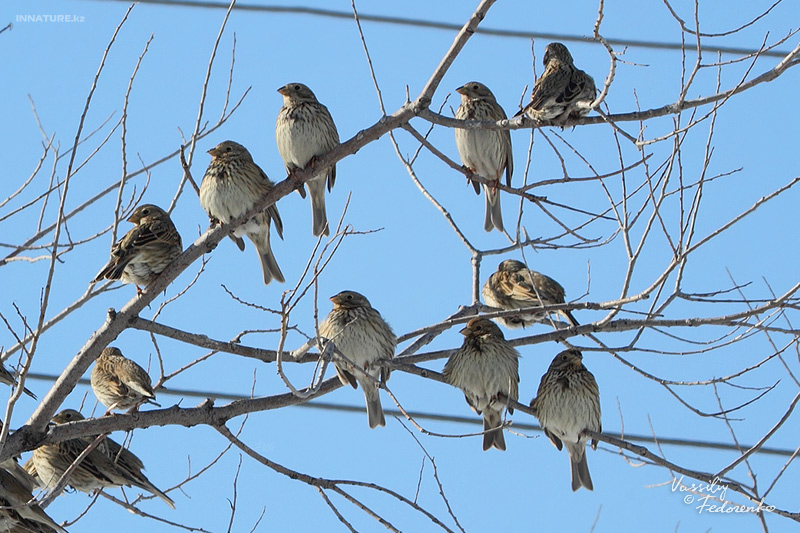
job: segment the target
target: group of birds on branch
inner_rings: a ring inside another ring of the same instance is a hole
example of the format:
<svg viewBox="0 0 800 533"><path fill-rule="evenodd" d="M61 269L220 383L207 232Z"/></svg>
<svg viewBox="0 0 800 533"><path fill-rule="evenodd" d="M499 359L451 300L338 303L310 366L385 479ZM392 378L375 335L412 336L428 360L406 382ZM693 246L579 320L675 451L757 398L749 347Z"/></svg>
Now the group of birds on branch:
<svg viewBox="0 0 800 533"><path fill-rule="evenodd" d="M85 493L108 487L133 486L148 491L174 508L174 502L145 477L141 459L109 438L82 437L37 447L21 474L17 464L0 465L0 525L11 531L64 531L35 504L19 504L31 501L31 490L38 486L53 491L68 485ZM388 379L397 341L391 328L363 294L345 290L330 298L334 306L319 328L322 348L333 348L335 368L342 384L363 389L370 428L386 425L378 390ZM479 316L471 319L461 331L465 341L447 360L443 373L447 382L463 391L468 404L483 417L483 448L505 450L503 411L514 412L506 401L518 399L518 354L494 321ZM593 488L585 456L586 430L601 432L599 393L594 376L584 367L580 351L569 349L557 355L542 378L532 405L547 436L559 450L565 445L571 459L572 489ZM151 284L183 251L182 240L168 213L154 204L139 205L127 220L136 225L111 247L110 260L92 281L117 280L143 288ZM242 144L227 140L208 151L212 158L199 189L200 202L213 224L228 223L247 214L275 187ZM276 124L277 145L289 176L316 164L317 159L339 145L339 134L328 110L303 83L290 83L278 89L284 100ZM482 294L487 305L504 310L520 310L493 319L508 328L528 327L549 317L540 307L565 303L565 291L559 283L515 260L504 260L484 284ZM536 121L549 121L556 125L589 112L597 90L591 77L574 66L570 53L562 43L550 43L544 51L545 73L535 82L530 103L520 111ZM485 230L503 230L498 183L504 171L509 185L514 168L509 130L455 128L456 144L463 163L470 173L483 178L486 201ZM155 395L148 372L113 347L104 348L91 373L91 387L108 414L115 410L138 409L142 403L155 403ZM244 235L254 244L261 263L264 283L286 281L270 247L270 227L282 238L283 226L277 206L273 204L230 232L229 237L244 251ZM507 117L489 89L479 82L470 82L457 89L462 98L456 119L501 121ZM307 183L312 210L312 229L315 236L329 235L324 189L332 190L337 172L334 165L319 170ZM81 413L68 408L52 418L55 425L83 420ZM16 385L14 377L0 365L0 381ZM572 327L579 324L568 310L558 311ZM304 183L297 190L305 198ZM472 182L478 194L479 182ZM83 454L80 464L72 464Z"/></svg>

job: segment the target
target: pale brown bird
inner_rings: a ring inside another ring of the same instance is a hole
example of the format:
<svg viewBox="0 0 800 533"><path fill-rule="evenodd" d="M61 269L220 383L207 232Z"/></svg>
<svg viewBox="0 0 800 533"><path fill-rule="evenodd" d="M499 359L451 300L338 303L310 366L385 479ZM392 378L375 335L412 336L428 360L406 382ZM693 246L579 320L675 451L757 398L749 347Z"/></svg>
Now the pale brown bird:
<svg viewBox="0 0 800 533"><path fill-rule="evenodd" d="M243 146L233 141L225 141L208 151L212 158L201 184L200 191L200 203L210 218L212 224L225 223L242 216L249 211L273 189L274 184L254 161L248 150ZM260 259L265 284L269 284L273 279L283 283L285 279L274 257L270 243L270 223L274 223L277 234L282 239L283 225L277 206L273 204L241 226L235 228L230 236L243 252L245 245L242 236L246 235L254 244Z"/></svg>
<svg viewBox="0 0 800 533"><path fill-rule="evenodd" d="M356 388L360 384L365 397L369 427L385 426L385 419L380 400L378 380L385 382L389 379L390 368L379 363L389 361L393 358L396 345L396 338L391 328L384 320L379 312L373 308L367 298L354 291L344 291L330 298L334 307L324 322L319 325L319 334L329 342L333 342L337 352L342 355L335 357L334 362L341 383ZM341 356L346 357L350 362L343 360Z"/></svg>
<svg viewBox="0 0 800 533"><path fill-rule="evenodd" d="M99 401L108 408L106 415L115 409L124 410L136 408L143 403L151 403L157 406L150 376L141 366L124 356L118 348L112 347L106 347L96 361L91 374L91 387Z"/></svg>
<svg viewBox="0 0 800 533"><path fill-rule="evenodd" d="M13 388L18 386L18 381L16 377L0 362L0 383L9 385ZM29 390L25 387L23 387L23 392L35 400L37 399L36 395Z"/></svg>
<svg viewBox="0 0 800 533"><path fill-rule="evenodd" d="M169 216L163 209L151 204L145 204L135 209L127 221L137 225L126 233L124 237L112 246L110 259L106 266L98 273L92 282L97 282L103 279L119 280L125 283L134 283L137 287L137 292L141 291L140 286L146 286L153 282L182 251L182 243L181 238Z"/></svg>
<svg viewBox="0 0 800 533"><path fill-rule="evenodd" d="M4 469L0 467L0 531L39 532L49 532L56 531L62 533L66 533L65 529L54 521L36 502L29 488L16 477Z"/></svg>
<svg viewBox="0 0 800 533"><path fill-rule="evenodd" d="M470 320L461 332L464 336L464 341L461 347L452 354L445 365L443 372L446 381L464 392L466 401L476 413L483 415L483 451L494 447L502 451L506 449L502 424L503 409L507 406L499 397L500 393L512 400L517 400L519 379L518 366L519 353L507 342L498 326L488 319L477 317ZM508 406L508 412L513 414L513 408Z"/></svg>
<svg viewBox="0 0 800 533"><path fill-rule="evenodd" d="M78 490L89 493L97 489L120 486L133 486L147 491L159 497L174 509L174 502L163 492L153 485L143 473L143 464L140 459L111 439L107 437L92 450L69 476L68 484ZM33 451L33 465L42 485L50 490L54 489L65 472L80 454L94 441L96 437L85 437L65 440L55 444L42 445ZM67 423L85 419L80 413L72 409L65 409L51 419L57 424Z"/></svg>
<svg viewBox="0 0 800 533"><path fill-rule="evenodd" d="M540 306L552 305L565 303L565 292L563 287L555 280L543 274L527 268L522 262L510 259L502 261L498 266L498 270L489 277L483 286L482 293L485 303L490 306L505 310L519 309ZM499 317L495 320L509 328L514 329L529 326L546 318L546 313L534 310L514 315ZM578 326L577 322L569 310L560 310L559 313L573 326Z"/></svg>
<svg viewBox="0 0 800 533"><path fill-rule="evenodd" d="M561 124L570 118L578 118L586 115L590 110L590 106L596 95L596 88L593 78L585 72L574 66L573 58L564 44L556 42L547 45L543 59L545 70L540 78L536 82L532 91L531 100L516 116L526 113L531 119L538 121L551 121L556 124Z"/></svg>
<svg viewBox="0 0 800 533"><path fill-rule="evenodd" d="M525 113L532 119L538 121L554 120L564 114L570 102L566 98L565 94L569 87L571 78L575 69L572 57L567 48L562 43L554 42L547 45L543 58L545 69L543 73L536 81L532 90L531 101L515 116Z"/></svg>
<svg viewBox="0 0 800 533"><path fill-rule="evenodd" d="M334 122L328 109L318 101L315 95L305 84L292 82L278 89L283 98L283 106L279 112L276 123L276 138L278 149L286 167L287 173L291 175L309 165L314 166L316 158L325 154L339 145L339 136ZM329 235L325 201L325 186L330 192L334 185L336 174L336 168L334 164L326 171L319 173L307 182L312 210L312 227L314 236ZM305 198L305 190L302 185L297 191Z"/></svg>
<svg viewBox="0 0 800 533"><path fill-rule="evenodd" d="M584 430L602 433L599 389L594 377L583 364L581 351L570 349L560 353L554 358L547 371L541 379L536 398L532 400L531 407L536 410L537 416L545 433L558 450L562 450L562 442L566 447L570 458L572 491L576 491L582 486L593 491L593 485L589 472L585 451L585 447L589 437L584 434ZM592 448L596 449L597 441L592 439Z"/></svg>
<svg viewBox="0 0 800 533"><path fill-rule="evenodd" d="M497 186L504 171L506 176L506 184L510 187L513 170L513 158L510 131L506 130L455 128L456 145L463 165L472 172L490 181L489 185L484 183L485 199L485 216L484 229L488 232L495 228L500 232L504 231L499 191ZM506 114L491 91L482 83L471 81L456 89L461 95L461 103L454 118L462 120L486 120L496 121L506 119ZM473 182L473 186L478 194L480 190L478 182Z"/></svg>

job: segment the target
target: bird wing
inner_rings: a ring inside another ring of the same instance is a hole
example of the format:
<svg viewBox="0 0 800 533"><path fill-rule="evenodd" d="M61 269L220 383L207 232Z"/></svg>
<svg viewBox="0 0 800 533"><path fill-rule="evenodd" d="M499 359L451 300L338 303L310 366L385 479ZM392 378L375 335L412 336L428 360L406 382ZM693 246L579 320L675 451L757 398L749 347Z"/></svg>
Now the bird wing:
<svg viewBox="0 0 800 533"><path fill-rule="evenodd" d="M128 388L132 389L141 395L150 398L155 398L151 383L151 378L143 368L133 361L125 359L121 361L117 371L119 378Z"/></svg>

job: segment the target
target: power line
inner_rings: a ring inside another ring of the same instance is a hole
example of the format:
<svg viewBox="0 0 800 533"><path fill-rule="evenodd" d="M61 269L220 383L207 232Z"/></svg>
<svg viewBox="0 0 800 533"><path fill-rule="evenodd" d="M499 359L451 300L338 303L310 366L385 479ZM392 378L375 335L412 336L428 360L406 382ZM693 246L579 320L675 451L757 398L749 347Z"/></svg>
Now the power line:
<svg viewBox="0 0 800 533"><path fill-rule="evenodd" d="M285 14L296 14L353 20L352 12L298 6L270 6L244 5L236 3L233 10ZM594 41L586 36L489 28L480 25L475 33L503 37L586 43ZM363 21L453 31L457 31L463 28L460 24L390 16L364 14L359 11L359 19ZM617 46L681 51L687 48L679 43L668 43L642 40L605 38L609 44ZM205 2L197 0L138 0L138 3L161 5L176 7L192 7L227 10L230 3L220 2ZM759 49L704 45L701 49L705 52L741 55L750 55L759 53ZM791 52L770 50L760 52L761 56L784 58ZM130 0L115 0L123 2L130 3Z"/></svg>
<svg viewBox="0 0 800 533"><path fill-rule="evenodd" d="M607 432L603 434L622 440L655 444L740 452L751 448L751 445L743 444L739 446L726 443L674 438L654 437L650 435L620 434ZM169 396L181 397L210 398L232 401L251 399L251 396L232 393L163 388L157 390L158 397ZM413 419L446 422L478 426L483 426L480 418L406 411ZM364 407L339 404L314 400L310 400L295 407L303 408L332 411L363 415ZM786 457L794 455L794 450L761 446L756 453ZM534 424L514 421L512 429L541 432L541 428L538 424ZM58 376L45 374L29 373L26 378L42 381L54 382ZM397 416L402 419L406 417L397 409L384 409L384 413L388 416ZM89 379L80 379L78 383L91 387Z"/></svg>

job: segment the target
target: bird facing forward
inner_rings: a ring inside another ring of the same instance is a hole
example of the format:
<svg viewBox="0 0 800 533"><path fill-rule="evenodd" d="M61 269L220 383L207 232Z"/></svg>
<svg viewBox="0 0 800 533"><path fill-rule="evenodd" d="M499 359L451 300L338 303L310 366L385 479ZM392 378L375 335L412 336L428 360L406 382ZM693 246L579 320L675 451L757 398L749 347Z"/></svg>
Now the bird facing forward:
<svg viewBox="0 0 800 533"><path fill-rule="evenodd" d="M122 410L136 408L143 403L152 403L158 406L152 386L151 378L141 366L124 356L118 348L108 347L102 351L93 368L90 379L92 389L100 402L108 408L106 415L115 409Z"/></svg>
<svg viewBox="0 0 800 533"><path fill-rule="evenodd" d="M283 106L279 112L276 123L276 140L279 152L284 162L287 173L291 176L297 171L306 168L309 164L313 167L316 158L325 154L339 145L339 136L334 122L328 109L318 101L314 93L303 83L292 82L278 89L283 98ZM329 193L334 185L336 174L336 168L334 164L327 170L317 174L307 182L312 210L312 228L314 236L329 235L329 227L326 214L325 193L326 182ZM305 189L302 184L297 190L305 199Z"/></svg>
<svg viewBox="0 0 800 533"><path fill-rule="evenodd" d="M498 264L498 270L489 277L483 286L482 293L485 303L490 306L505 310L519 309L540 306L552 305L565 303L565 292L563 287L555 280L543 274L527 268L522 262L508 259ZM528 311L515 315L495 318L498 322L511 329L526 327L545 319L547 313L536 311ZM573 326L578 326L577 322L569 310L557 311Z"/></svg>
<svg viewBox="0 0 800 533"><path fill-rule="evenodd" d="M499 191L497 186L504 171L506 175L506 184L510 187L513 170L513 158L510 131L506 130L455 128L456 145L463 165L473 173L482 177L491 183L484 184L485 198L485 214L484 229L488 232L496 228L500 233L504 231ZM491 91L481 83L472 80L455 90L461 95L461 102L454 118L462 120L477 120L496 121L506 119L506 114ZM472 181L476 194L480 192L479 183Z"/></svg>
<svg viewBox="0 0 800 533"><path fill-rule="evenodd" d="M467 402L477 414L483 414L483 451L494 447L502 451L506 449L502 424L502 416L505 403L499 399L500 393L515 401L518 397L518 386L519 382L518 363L519 353L507 342L498 326L488 319L477 317L470 320L460 332L465 336L462 346L451 355L444 368L443 373L447 382L463 391ZM508 412L513 414L513 408L509 407Z"/></svg>
<svg viewBox="0 0 800 533"><path fill-rule="evenodd" d="M208 215L212 224L227 223L244 215L268 195L275 185L255 162L246 147L228 139L208 151L212 158L202 181L199 194L201 205ZM254 244L261 262L264 283L269 284L273 279L283 283L285 279L274 257L270 243L270 223L274 223L277 234L282 239L283 225L277 207L274 203L242 225L234 229L230 237L243 252L245 246L242 236L246 235Z"/></svg>
<svg viewBox="0 0 800 533"><path fill-rule="evenodd" d="M531 100L516 116L525 113L532 119L538 121L551 121L557 124L563 123L569 118L576 118L588 114L590 105L594 100L596 93L594 81L588 74L574 66L573 58L564 44L556 42L547 45L543 59L545 69L541 77L537 79L531 94Z"/></svg>
<svg viewBox="0 0 800 533"><path fill-rule="evenodd" d="M341 383L356 388L360 384L365 397L369 427L385 426L385 419L379 396L379 382L385 382L389 379L390 368L379 363L393 359L397 339L391 328L384 320L379 312L373 308L367 298L354 291L344 291L330 298L334 306L326 319L319 326L319 334L329 342L333 342L337 353L334 362Z"/></svg>
<svg viewBox="0 0 800 533"><path fill-rule="evenodd" d="M174 502L163 492L153 485L143 473L143 464L137 456L106 436L83 460L69 475L68 484L78 490L89 493L97 489L120 486L134 486L147 491L159 497L174 509ZM33 465L41 484L50 490L54 489L65 472L85 449L94 441L96 437L80 437L38 447L33 451ZM55 424L62 424L85 419L79 412L72 409L66 409L54 416L52 420Z"/></svg>
<svg viewBox="0 0 800 533"><path fill-rule="evenodd" d="M545 433L558 450L562 450L562 442L566 447L570 458L572 491L576 491L582 486L593 491L593 485L589 472L585 451L586 442L590 439L582 431L588 430L600 433L602 429L598 386L592 373L583 365L581 352L571 348L560 353L554 358L547 371L541 379L536 398L531 401L531 407L536 410L537 416ZM598 442L593 439L592 446L595 450Z"/></svg>
<svg viewBox="0 0 800 533"><path fill-rule="evenodd" d="M126 235L112 246L110 260L97 275L92 282L95 283L104 279L119 280L123 283L134 283L137 287L137 292L141 292L140 286L146 286L153 282L182 251L182 243L181 238L168 214L156 205L146 204L136 208L127 220L136 225Z"/></svg>

